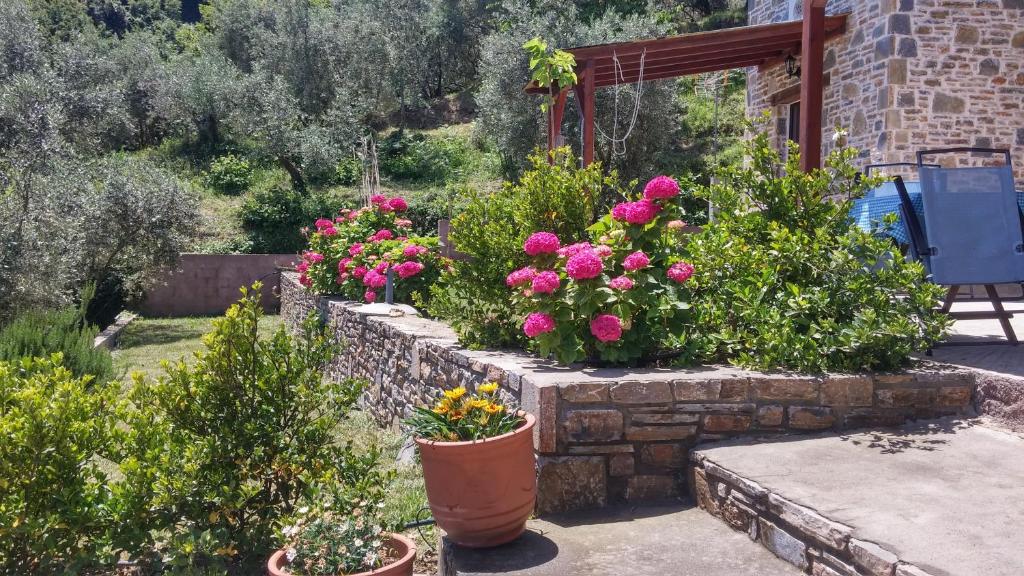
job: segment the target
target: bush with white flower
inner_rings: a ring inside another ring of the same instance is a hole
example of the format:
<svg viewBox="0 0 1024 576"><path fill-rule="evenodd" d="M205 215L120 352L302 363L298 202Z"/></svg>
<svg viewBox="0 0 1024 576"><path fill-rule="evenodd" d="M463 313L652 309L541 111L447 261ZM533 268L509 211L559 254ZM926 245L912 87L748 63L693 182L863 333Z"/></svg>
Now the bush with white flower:
<svg viewBox="0 0 1024 576"><path fill-rule="evenodd" d="M557 235L543 231L534 232L526 241L522 249L532 258L531 265L509 273L506 283L513 290L517 308L523 315L523 330L541 356L553 356L565 364L582 361L622 364L634 364L654 361L684 328L688 309L686 285L695 269L684 258L682 210L677 201L680 191L678 183L669 177L659 176L647 184L640 199L618 203L610 213L590 228L591 241L563 246Z"/></svg>
<svg viewBox="0 0 1024 576"><path fill-rule="evenodd" d="M346 514L339 514L329 511L309 514L299 519L295 525L285 528L282 532L287 540L285 551L289 572L296 575L311 576L333 576L371 571L384 565L395 554L389 547L390 539L378 512L383 503L364 502Z"/></svg>
<svg viewBox="0 0 1024 576"><path fill-rule="evenodd" d="M301 260L296 266L301 284L321 294L336 294L351 300L374 302L384 298L388 272L392 272L395 290L395 301L420 304L429 293L429 286L438 279L442 262L438 252L438 241L436 237L409 236L412 222L400 216L409 208L404 198L376 195L371 198L371 206L353 210L344 209L334 220L322 218L315 222L315 230L306 231L309 241L309 248L301 254Z"/></svg>

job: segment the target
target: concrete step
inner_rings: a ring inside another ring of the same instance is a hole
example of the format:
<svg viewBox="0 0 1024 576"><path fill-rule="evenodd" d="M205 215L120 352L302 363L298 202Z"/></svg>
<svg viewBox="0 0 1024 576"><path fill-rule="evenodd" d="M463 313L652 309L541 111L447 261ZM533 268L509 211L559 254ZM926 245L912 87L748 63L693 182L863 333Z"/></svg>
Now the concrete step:
<svg viewBox="0 0 1024 576"><path fill-rule="evenodd" d="M692 452L691 484L701 507L744 533L748 533L780 557L816 576L882 575L887 576L1019 576L1024 573L1024 497L1024 437L988 427L981 421L944 419L889 430L782 439L772 442L721 443Z"/></svg>
<svg viewBox="0 0 1024 576"><path fill-rule="evenodd" d="M799 571L711 516L689 504L676 504L635 508L615 508L550 516L529 521L527 532L515 542L494 549L474 550L463 548L442 540L439 576L472 576L499 574L518 576L796 576Z"/></svg>

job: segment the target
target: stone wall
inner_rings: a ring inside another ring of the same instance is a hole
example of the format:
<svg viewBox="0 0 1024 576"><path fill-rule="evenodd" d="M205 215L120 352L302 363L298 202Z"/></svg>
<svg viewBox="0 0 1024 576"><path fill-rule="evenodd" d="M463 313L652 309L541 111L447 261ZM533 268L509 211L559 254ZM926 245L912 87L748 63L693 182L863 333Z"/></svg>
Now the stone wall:
<svg viewBox="0 0 1024 576"><path fill-rule="evenodd" d="M382 425L393 425L416 405L431 402L441 390L461 385L471 389L489 380L500 383L504 395L538 417L534 440L539 469L538 512L562 511L678 496L686 489L685 470L689 450L701 442L740 436L763 436L879 425L897 425L911 419L969 412L974 385L973 374L929 365L899 374L809 376L759 373L718 366L683 369L604 369L564 368L518 352L472 351L459 347L455 334L443 323L411 316L385 317L361 315L356 303L310 295L292 273L282 274L282 317L293 328L312 311L317 311L340 340L349 345L330 368L333 378L358 377L371 381L362 403Z"/></svg>
<svg viewBox="0 0 1024 576"><path fill-rule="evenodd" d="M996 0L977 2L954 0L830 0L828 13L850 13L846 34L827 43L825 61L824 127L841 126L849 131L846 143L860 149L866 162L915 162L917 149L962 146L1010 148L1014 156L1017 181L1024 187L1024 4L1019 0ZM788 107L795 97L784 98L784 89L799 84L799 78L787 78L783 65L763 69L751 68L748 72L748 112L755 115L770 109L774 124L771 131L775 144L781 147L787 135ZM784 21L801 17L800 0L751 0L750 24ZM989 158L959 158L960 164L984 164ZM823 149L827 152L835 144L826 136Z"/></svg>

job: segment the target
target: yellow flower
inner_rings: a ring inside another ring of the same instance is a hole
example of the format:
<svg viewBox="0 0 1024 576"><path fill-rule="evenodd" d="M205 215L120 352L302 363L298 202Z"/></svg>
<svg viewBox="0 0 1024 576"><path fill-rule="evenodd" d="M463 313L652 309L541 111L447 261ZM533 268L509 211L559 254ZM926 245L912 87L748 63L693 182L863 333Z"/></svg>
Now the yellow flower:
<svg viewBox="0 0 1024 576"><path fill-rule="evenodd" d="M457 400L464 396L466 392L466 388L461 386L454 389L445 391L444 392L445 397L449 400Z"/></svg>
<svg viewBox="0 0 1024 576"><path fill-rule="evenodd" d="M449 416L450 420L455 421L461 420L462 419L464 415L462 411L458 410L455 410L450 412Z"/></svg>
<svg viewBox="0 0 1024 576"><path fill-rule="evenodd" d="M498 388L498 384L493 382L489 383L486 383L478 387L481 394L492 394L496 392Z"/></svg>
<svg viewBox="0 0 1024 576"><path fill-rule="evenodd" d="M503 411L504 407L500 405L492 403L490 403L483 409L490 414L494 414Z"/></svg>
<svg viewBox="0 0 1024 576"><path fill-rule="evenodd" d="M466 403L467 409L484 409L491 404L489 400L481 398L470 400L470 401Z"/></svg>
<svg viewBox="0 0 1024 576"><path fill-rule="evenodd" d="M435 414L446 414L450 409L450 404L446 401L442 401L437 404L432 410Z"/></svg>

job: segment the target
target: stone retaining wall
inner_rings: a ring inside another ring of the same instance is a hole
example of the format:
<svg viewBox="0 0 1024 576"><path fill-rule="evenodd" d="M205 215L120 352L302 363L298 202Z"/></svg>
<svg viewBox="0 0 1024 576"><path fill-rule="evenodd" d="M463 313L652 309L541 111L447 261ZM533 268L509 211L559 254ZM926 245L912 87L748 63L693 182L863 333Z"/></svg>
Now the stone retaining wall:
<svg viewBox="0 0 1024 576"><path fill-rule="evenodd" d="M534 438L539 468L538 512L563 511L678 496L686 486L685 471L689 450L700 442L738 436L760 436L882 425L899 425L910 419L963 413L970 410L974 384L973 373L930 365L897 374L809 376L759 373L718 366L689 369L567 369L518 352L472 351L460 347L455 334L443 323L415 317L383 317L360 314L355 303L310 295L291 273L284 273L281 280L281 314L288 326L294 326L315 309L347 347L331 368L332 377L365 377L371 384L362 401L381 425L393 425L416 405L432 401L441 390L461 385L471 389L487 381L498 381L504 394L538 417Z"/></svg>

